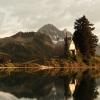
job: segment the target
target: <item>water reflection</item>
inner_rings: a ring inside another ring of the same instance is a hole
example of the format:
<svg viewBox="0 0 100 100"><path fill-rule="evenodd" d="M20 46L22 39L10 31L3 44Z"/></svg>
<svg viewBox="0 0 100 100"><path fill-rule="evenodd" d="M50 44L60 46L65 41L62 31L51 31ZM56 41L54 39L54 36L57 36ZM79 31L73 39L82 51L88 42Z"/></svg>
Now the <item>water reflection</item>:
<svg viewBox="0 0 100 100"><path fill-rule="evenodd" d="M77 78L77 84L76 81L72 80L73 79L70 75L62 77L40 77L36 76L34 77L31 75L27 75L26 77L26 73L24 76L24 74L12 75L14 77L8 76L0 78L0 91L5 91L5 92L1 92L0 93L0 100L94 100L97 96L99 98L95 100L100 100L100 95L98 96L98 95L98 91L99 93L100 93L100 88L98 87L99 89L99 91L98 90L97 92L97 86L96 82L98 82L98 86L100 84L100 81L97 81L95 79L89 71L85 71L80 78ZM72 98L68 99L70 95L71 91L69 89L69 85L70 83L73 88L74 83L76 86L74 94L70 96L74 96ZM24 96L28 96L28 98L32 98L34 99L21 98ZM16 97L14 96L11 94L12 93L18 97ZM10 92L10 93L6 93L4 93L6 92ZM20 97L20 98L16 98L19 97ZM66 99L65 98L66 96Z"/></svg>
<svg viewBox="0 0 100 100"><path fill-rule="evenodd" d="M13 95L9 93L4 92L0 92L0 100L38 100L35 98L31 99L27 98L18 98Z"/></svg>
<svg viewBox="0 0 100 100"><path fill-rule="evenodd" d="M92 77L91 73L89 71L85 71L82 76L80 81L78 85L77 83L76 89L73 96L74 100L93 100L97 98L98 94L96 81L94 77Z"/></svg>

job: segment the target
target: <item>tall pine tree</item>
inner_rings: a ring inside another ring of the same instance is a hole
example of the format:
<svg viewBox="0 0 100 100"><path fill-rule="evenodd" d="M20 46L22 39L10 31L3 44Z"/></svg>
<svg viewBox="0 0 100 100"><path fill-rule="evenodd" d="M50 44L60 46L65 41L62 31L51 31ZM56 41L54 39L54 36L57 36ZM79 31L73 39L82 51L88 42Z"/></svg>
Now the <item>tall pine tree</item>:
<svg viewBox="0 0 100 100"><path fill-rule="evenodd" d="M81 54L82 54L83 60L87 62L91 57L95 55L95 51L97 44L98 40L96 35L93 34L93 30L96 28L93 27L93 23L92 25L84 15L83 17L82 17L77 20L76 20L74 28L75 30L74 34L73 39L77 48L77 50L78 48Z"/></svg>
<svg viewBox="0 0 100 100"><path fill-rule="evenodd" d="M67 33L66 31L66 35L64 39L65 44L64 45L64 57L69 58L70 56L69 47L68 40Z"/></svg>

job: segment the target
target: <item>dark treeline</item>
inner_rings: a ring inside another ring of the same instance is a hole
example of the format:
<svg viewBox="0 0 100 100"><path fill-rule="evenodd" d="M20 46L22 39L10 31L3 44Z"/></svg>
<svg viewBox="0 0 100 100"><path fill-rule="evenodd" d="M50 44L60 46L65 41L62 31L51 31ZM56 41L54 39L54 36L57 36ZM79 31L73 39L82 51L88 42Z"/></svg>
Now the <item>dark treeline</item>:
<svg viewBox="0 0 100 100"><path fill-rule="evenodd" d="M77 49L77 51L79 51L81 55L83 60L85 63L89 63L90 60L91 62L92 57L95 56L95 53L98 40L97 36L93 34L93 30L96 28L92 26L94 25L90 23L88 19L84 16L80 18L75 21L74 29L75 29L74 35L73 38L74 41Z"/></svg>

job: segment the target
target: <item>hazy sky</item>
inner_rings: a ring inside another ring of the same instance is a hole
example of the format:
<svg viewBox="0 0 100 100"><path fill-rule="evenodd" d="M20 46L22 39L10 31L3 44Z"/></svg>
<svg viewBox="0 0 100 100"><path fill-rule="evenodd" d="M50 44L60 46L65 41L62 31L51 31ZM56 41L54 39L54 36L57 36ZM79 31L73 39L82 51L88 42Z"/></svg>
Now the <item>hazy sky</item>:
<svg viewBox="0 0 100 100"><path fill-rule="evenodd" d="M49 23L52 24L54 24L57 28L62 29L66 28L73 33L74 32L73 28L75 20L80 17L84 15L86 15L89 20L89 21L93 23L96 29L95 28L95 32L99 37L100 39L100 0L0 0L0 37L8 36L14 34L19 31L35 31L41 27L42 26Z"/></svg>

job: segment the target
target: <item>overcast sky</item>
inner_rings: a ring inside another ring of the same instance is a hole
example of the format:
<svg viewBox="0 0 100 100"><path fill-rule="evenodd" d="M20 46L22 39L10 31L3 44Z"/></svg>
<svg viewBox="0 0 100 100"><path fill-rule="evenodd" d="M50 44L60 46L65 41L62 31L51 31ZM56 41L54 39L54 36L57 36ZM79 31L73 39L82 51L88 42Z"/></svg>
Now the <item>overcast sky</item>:
<svg viewBox="0 0 100 100"><path fill-rule="evenodd" d="M49 23L52 24L53 24L58 28L62 30L62 29L66 28L73 33L74 31L73 27L74 25L75 20L80 17L84 15L86 15L89 20L89 21L93 23L96 29L95 28L95 33L100 37L100 0L0 0L0 37L3 37L8 36L14 34L19 31L36 31L42 26Z"/></svg>

